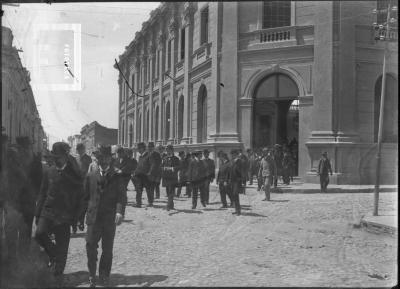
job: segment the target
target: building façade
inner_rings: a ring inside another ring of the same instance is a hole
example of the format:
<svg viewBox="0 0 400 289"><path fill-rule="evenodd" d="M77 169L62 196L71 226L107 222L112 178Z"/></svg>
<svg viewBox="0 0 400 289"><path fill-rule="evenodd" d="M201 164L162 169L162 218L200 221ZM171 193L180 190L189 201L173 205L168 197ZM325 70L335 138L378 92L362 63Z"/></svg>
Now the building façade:
<svg viewBox="0 0 400 289"><path fill-rule="evenodd" d="M316 169L321 153L327 151L335 172L330 182L340 184L368 184L374 182L376 149L384 44L375 42L372 24L377 20L372 11L386 1L260 1L256 2L164 2L153 12L119 58L118 64L129 83L119 74L119 118L118 143L129 148L141 141L153 141L159 144L173 143L178 150L209 149L215 157L216 151L234 148L258 148L296 139L298 143L298 174L305 182L317 182ZM382 183L397 183L397 81L397 42L388 43L382 171Z"/></svg>

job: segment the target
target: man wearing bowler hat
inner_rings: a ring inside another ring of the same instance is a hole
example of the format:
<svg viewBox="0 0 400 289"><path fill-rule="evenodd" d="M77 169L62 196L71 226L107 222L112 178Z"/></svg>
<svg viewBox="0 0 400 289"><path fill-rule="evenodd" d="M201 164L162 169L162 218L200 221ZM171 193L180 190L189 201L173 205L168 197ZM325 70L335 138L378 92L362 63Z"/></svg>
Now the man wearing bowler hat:
<svg viewBox="0 0 400 289"><path fill-rule="evenodd" d="M113 245L115 236L116 226L121 224L125 212L125 208L127 200L126 187L126 182L123 175L120 174L118 170L114 165L110 146L101 146L98 152L98 166L96 170L88 173L85 185L85 201L88 202L86 218L87 229L86 244L86 248L88 261L89 281L91 287L96 286L97 257L98 242L102 239L102 253L99 265L99 278L101 285L108 286L112 263Z"/></svg>
<svg viewBox="0 0 400 289"><path fill-rule="evenodd" d="M196 151L192 153L194 157L189 165L188 174L188 184L191 185L192 191L192 209L196 209L197 205L197 200L199 190L200 192L200 200L203 207L206 207L206 203L204 185L205 180L207 176L205 167L204 162L200 159L203 151Z"/></svg>
<svg viewBox="0 0 400 289"><path fill-rule="evenodd" d="M141 209L142 201L142 194L144 188L147 194L148 202L148 207L153 207L153 197L155 197L151 194L151 190L149 181L148 176L150 169L150 165L149 154L146 150L146 144L142 142L137 144L137 148L139 153L138 164L136 169L134 173L133 182L135 187L136 193L136 207Z"/></svg>
<svg viewBox="0 0 400 289"><path fill-rule="evenodd" d="M72 161L73 157L68 155L69 147L66 143L60 142L53 143L51 154L54 160L55 165L50 167L44 173L36 209L36 214L37 226L35 238L39 245L44 248L50 260L49 265L53 270L54 275L58 281L62 281L63 273L66 263L70 238L70 226L76 223L84 208L83 199L83 180L79 170L76 169L77 163ZM55 235L55 245L52 241L49 236L50 231Z"/></svg>

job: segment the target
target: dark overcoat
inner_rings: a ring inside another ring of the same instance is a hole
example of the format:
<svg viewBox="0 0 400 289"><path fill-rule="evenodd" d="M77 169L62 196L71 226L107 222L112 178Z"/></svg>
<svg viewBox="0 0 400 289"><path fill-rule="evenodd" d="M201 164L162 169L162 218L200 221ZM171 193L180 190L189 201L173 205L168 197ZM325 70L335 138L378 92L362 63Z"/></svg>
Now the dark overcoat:
<svg viewBox="0 0 400 289"><path fill-rule="evenodd" d="M178 184L178 172L180 164L180 163L179 159L175 156L168 156L164 158L161 168L162 170L162 183L163 187L177 186Z"/></svg>

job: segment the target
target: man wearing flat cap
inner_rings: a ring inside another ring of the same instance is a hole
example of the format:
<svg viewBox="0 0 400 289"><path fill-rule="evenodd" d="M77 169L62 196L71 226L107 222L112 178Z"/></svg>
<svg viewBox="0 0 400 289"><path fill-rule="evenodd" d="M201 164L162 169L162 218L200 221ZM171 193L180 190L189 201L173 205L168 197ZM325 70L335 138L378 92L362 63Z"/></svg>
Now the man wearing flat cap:
<svg viewBox="0 0 400 289"><path fill-rule="evenodd" d="M116 226L121 224L124 216L127 200L126 187L124 178L118 171L114 165L110 146L101 146L98 151L98 168L88 173L85 184L85 201L88 205L87 206L86 222L87 226L86 247L88 261L89 281L91 287L96 286L97 258L98 253L97 250L99 241L102 240L102 253L99 265L99 280L102 285L106 286L108 285L112 264L113 248Z"/></svg>
<svg viewBox="0 0 400 289"><path fill-rule="evenodd" d="M323 152L321 158L319 162L318 169L318 174L320 177L320 181L321 191L322 193L326 193L327 191L327 187L329 183L329 176L328 174L329 172L332 177L332 170L330 161L327 156L327 152Z"/></svg>
<svg viewBox="0 0 400 289"><path fill-rule="evenodd" d="M271 150L267 148L264 148L262 152L263 152L263 158L261 161L259 171L260 178L262 179L263 187L265 194L265 199L262 200L265 201L270 201L270 190L274 180L277 174L277 167L274 159Z"/></svg>
<svg viewBox="0 0 400 289"><path fill-rule="evenodd" d="M36 214L37 226L35 238L39 245L43 247L50 259L49 266L53 268L53 273L58 281L62 281L63 274L66 263L70 238L70 226L76 223L83 210L83 181L82 176L76 168L77 164L72 163L71 158L75 159L68 154L69 146L65 143L61 142L53 143L51 154L55 165L50 167L44 173L36 209ZM49 237L50 232L55 235L55 245Z"/></svg>

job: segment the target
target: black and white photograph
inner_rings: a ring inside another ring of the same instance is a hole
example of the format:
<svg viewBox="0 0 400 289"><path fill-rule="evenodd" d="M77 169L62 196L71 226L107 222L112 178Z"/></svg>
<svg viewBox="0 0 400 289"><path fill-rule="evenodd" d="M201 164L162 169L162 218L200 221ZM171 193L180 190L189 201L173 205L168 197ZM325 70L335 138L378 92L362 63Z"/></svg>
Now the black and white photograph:
<svg viewBox="0 0 400 289"><path fill-rule="evenodd" d="M241 1L167 2L62 1L44 0L30 1L2 0L1 5L1 112L0 211L0 288L214 287L266 287L393 288L398 282L398 0Z"/></svg>

